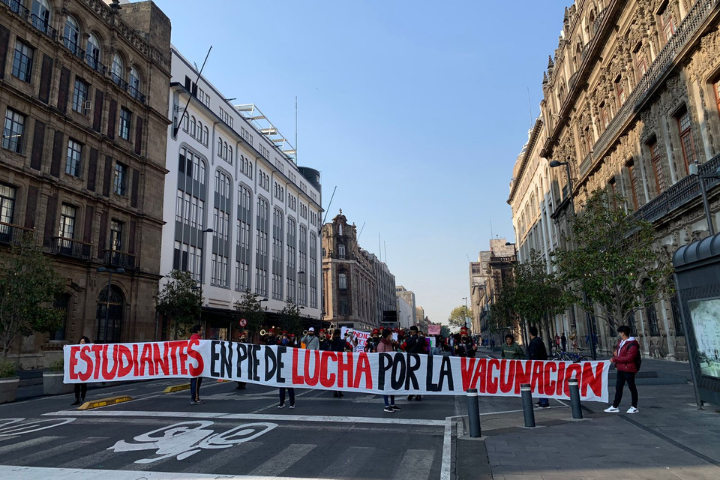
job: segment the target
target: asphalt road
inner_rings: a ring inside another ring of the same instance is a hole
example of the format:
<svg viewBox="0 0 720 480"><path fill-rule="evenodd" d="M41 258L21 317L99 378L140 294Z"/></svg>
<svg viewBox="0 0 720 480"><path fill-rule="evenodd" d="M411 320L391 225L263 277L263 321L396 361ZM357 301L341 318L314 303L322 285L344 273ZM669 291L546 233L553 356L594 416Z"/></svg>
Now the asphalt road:
<svg viewBox="0 0 720 480"><path fill-rule="evenodd" d="M457 437L464 432L461 416L467 414L464 397L425 396L421 402L398 398L396 403L404 409L392 414L383 412L382 396L346 394L344 398L333 398L331 391L297 390L296 409L278 409L278 390L249 384L245 390L236 389L236 384L205 380L201 390L202 405L191 405L188 390L164 395L163 388L183 382L165 380L118 385L89 391L87 400L129 394L133 401L81 412L70 405L74 399L72 395L36 398L0 406L0 478L89 478L200 478L230 475L242 478L406 479L410 480L476 478L473 461L456 462L458 451ZM517 409L519 400L496 398L482 400L482 409L487 412ZM480 454L477 465L488 463Z"/></svg>

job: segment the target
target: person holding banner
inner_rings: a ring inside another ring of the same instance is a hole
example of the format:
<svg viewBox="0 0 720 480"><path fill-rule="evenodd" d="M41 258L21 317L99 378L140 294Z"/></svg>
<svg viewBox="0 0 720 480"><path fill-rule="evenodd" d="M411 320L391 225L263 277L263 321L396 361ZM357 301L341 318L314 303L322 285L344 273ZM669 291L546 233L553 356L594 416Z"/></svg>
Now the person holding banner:
<svg viewBox="0 0 720 480"><path fill-rule="evenodd" d="M334 352L338 352L353 351L353 345L346 341L345 339L341 338L341 330L336 328L333 332L332 341L331 340L330 350ZM344 397L343 391L333 391L333 397L338 398Z"/></svg>
<svg viewBox="0 0 720 480"><path fill-rule="evenodd" d="M70 405L79 405L84 403L87 391L87 383L79 383L74 385L75 398L75 402ZM90 339L83 335L80 339L79 344L87 344L91 343Z"/></svg>
<svg viewBox="0 0 720 480"><path fill-rule="evenodd" d="M533 326L529 329L531 340L528 346L528 360L540 360L544 361L548 360L548 354L544 343L538 335L538 331L537 327ZM540 398L536 405L541 408L549 408L549 400L546 398Z"/></svg>
<svg viewBox="0 0 720 480"><path fill-rule="evenodd" d="M193 377L191 380L191 386L190 390L191 394L191 400L190 404L194 405L202 403L199 397L199 391L202 381L202 377ZM192 334L189 340L202 340L202 325L196 325L191 330Z"/></svg>
<svg viewBox="0 0 720 480"><path fill-rule="evenodd" d="M514 336L509 333L505 335L505 343L502 348L501 353L501 357L504 359L512 359L521 360L525 359L525 355L522 349L514 340Z"/></svg>
<svg viewBox="0 0 720 480"><path fill-rule="evenodd" d="M401 349L407 353L422 354L426 353L425 349L427 345L424 338L420 338L418 334L419 332L417 326L414 325L410 327L410 336L401 344ZM414 397L416 401L422 401L422 395L408 395L408 401L411 401Z"/></svg>
<svg viewBox="0 0 720 480"><path fill-rule="evenodd" d="M382 333L382 338L378 344L377 349L377 353L388 353L393 351L392 331L388 329L384 329ZM401 408L395 405L395 395L383 395L384 405L384 412L391 413L401 410Z"/></svg>

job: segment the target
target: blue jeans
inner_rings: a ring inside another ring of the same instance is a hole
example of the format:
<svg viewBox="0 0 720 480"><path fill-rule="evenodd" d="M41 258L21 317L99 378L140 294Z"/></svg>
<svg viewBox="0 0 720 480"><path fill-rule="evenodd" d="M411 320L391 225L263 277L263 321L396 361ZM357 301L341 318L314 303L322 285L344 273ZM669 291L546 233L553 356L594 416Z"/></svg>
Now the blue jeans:
<svg viewBox="0 0 720 480"><path fill-rule="evenodd" d="M290 405L293 406L295 405L295 393L294 388L287 388L288 394L289 392L289 397ZM279 391L280 404L281 406L285 404L285 388L280 388Z"/></svg>
<svg viewBox="0 0 720 480"><path fill-rule="evenodd" d="M395 396L393 395L383 395L383 398L385 406L386 407L395 405Z"/></svg>
<svg viewBox="0 0 720 480"><path fill-rule="evenodd" d="M199 398L199 391L202 380L202 378L200 377L196 377L191 379L190 385L191 399L193 401L197 401Z"/></svg>
<svg viewBox="0 0 720 480"><path fill-rule="evenodd" d="M542 405L548 405L549 407L549 399L545 398L540 398L539 400L539 404Z"/></svg>

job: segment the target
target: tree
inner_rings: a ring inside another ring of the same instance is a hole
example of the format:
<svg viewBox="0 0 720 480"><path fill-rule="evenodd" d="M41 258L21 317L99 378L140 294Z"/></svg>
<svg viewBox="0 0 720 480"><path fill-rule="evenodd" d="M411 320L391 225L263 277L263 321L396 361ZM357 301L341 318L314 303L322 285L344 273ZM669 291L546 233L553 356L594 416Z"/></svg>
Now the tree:
<svg viewBox="0 0 720 480"><path fill-rule="evenodd" d="M443 324L441 327L441 331L440 333L442 337L446 338L450 336L451 332L450 333L450 328L446 325Z"/></svg>
<svg viewBox="0 0 720 480"><path fill-rule="evenodd" d="M460 327L466 327L466 321L468 318L472 318L471 312L465 305L454 308L451 313L448 319L451 326Z"/></svg>
<svg viewBox="0 0 720 480"><path fill-rule="evenodd" d="M190 272L172 270L166 278L170 279L164 285L156 297L156 310L160 313L174 322L174 337L185 336L201 315L202 307L202 298L196 283Z"/></svg>
<svg viewBox="0 0 720 480"><path fill-rule="evenodd" d="M0 338L3 350L3 359L7 359L11 344L20 337L29 336L35 332L47 332L56 330L62 327L64 320L64 312L51 306L56 297L63 293L65 281L62 276L55 271L52 261L44 255L35 243L32 234L26 234L18 245L14 245L3 263L2 273L0 273Z"/></svg>
<svg viewBox="0 0 720 480"><path fill-rule="evenodd" d="M581 300L586 311L594 312L593 303L599 307L596 316L604 319L613 330L637 310L656 302L659 296L669 293L672 270L670 254L656 246L656 233L652 224L624 210L625 198L599 189L593 193L573 220L570 230L569 248L556 251L556 263L564 280Z"/></svg>
<svg viewBox="0 0 720 480"><path fill-rule="evenodd" d="M247 322L246 328L249 333L249 337L259 332L261 329L265 320L265 312L262 307L261 303L258 299L258 295L251 293L250 290L246 290L241 300L235 303L235 308L238 312L241 319L245 319Z"/></svg>
<svg viewBox="0 0 720 480"><path fill-rule="evenodd" d="M299 334L302 330L302 324L300 316L300 309L295 303L288 300L284 308L280 313L280 323L281 331L286 331L290 333Z"/></svg>

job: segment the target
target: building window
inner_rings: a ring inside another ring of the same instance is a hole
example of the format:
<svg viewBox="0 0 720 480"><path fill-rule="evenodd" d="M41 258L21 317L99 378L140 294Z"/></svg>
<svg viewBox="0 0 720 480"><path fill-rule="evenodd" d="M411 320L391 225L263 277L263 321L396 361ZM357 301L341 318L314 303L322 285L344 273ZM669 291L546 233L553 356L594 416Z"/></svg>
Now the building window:
<svg viewBox="0 0 720 480"><path fill-rule="evenodd" d="M114 219L111 220L110 237L110 249L114 251L123 251L123 235L124 223Z"/></svg>
<svg viewBox="0 0 720 480"><path fill-rule="evenodd" d="M283 246L283 216L282 211L276 208L273 213L273 224L272 229L273 241L272 264L272 298L282 300L283 296L283 264L282 260Z"/></svg>
<svg viewBox="0 0 720 480"><path fill-rule="evenodd" d="M206 126L204 127L203 128L203 137L202 141L203 145L208 146L209 136L209 130L207 126Z"/></svg>
<svg viewBox="0 0 720 480"><path fill-rule="evenodd" d="M66 22L64 32L64 36L63 40L64 44L73 54L77 55L81 51L79 47L80 30L79 25L77 21L74 17L68 15Z"/></svg>
<svg viewBox="0 0 720 480"><path fill-rule="evenodd" d="M268 204L265 199L258 197L257 208L257 223L256 271L255 292L259 295L267 296L267 280L268 258L268 233L269 213Z"/></svg>
<svg viewBox="0 0 720 480"><path fill-rule="evenodd" d="M675 33L675 21L671 6L667 4L664 10L661 14L661 18L663 31L666 43L668 42Z"/></svg>
<svg viewBox="0 0 720 480"><path fill-rule="evenodd" d="M130 136L131 120L132 115L131 111L125 108L121 108L120 116L119 135L122 139L129 140Z"/></svg>
<svg viewBox="0 0 720 480"><path fill-rule="evenodd" d="M81 167L82 145L74 140L70 139L68 143L66 165L65 173L76 177L80 177L81 173Z"/></svg>
<svg viewBox="0 0 720 480"><path fill-rule="evenodd" d="M287 225L287 299L290 301L295 301L296 297L296 242L297 238L296 227L296 223L294 219L288 216Z"/></svg>
<svg viewBox="0 0 720 480"><path fill-rule="evenodd" d="M33 0L31 14L31 21L34 27L47 34L50 20L50 10L46 0Z"/></svg>
<svg viewBox="0 0 720 480"><path fill-rule="evenodd" d="M252 200L252 193L249 188L242 185L238 187L237 238L236 273L236 290L241 291L249 291L251 288L250 273L251 257L252 252L251 248Z"/></svg>
<svg viewBox="0 0 720 480"><path fill-rule="evenodd" d="M98 296L96 312L96 331L94 339L97 343L116 343L121 341L122 322L124 309L124 295L118 286L111 285L109 290L107 285L106 285Z"/></svg>
<svg viewBox="0 0 720 480"><path fill-rule="evenodd" d="M339 244L338 247L338 258L341 259L345 259L346 252L344 244Z"/></svg>
<svg viewBox="0 0 720 480"><path fill-rule="evenodd" d="M638 181L636 169L633 160L627 164L630 181L631 191L634 210L636 210L639 208L638 197Z"/></svg>
<svg viewBox="0 0 720 480"><path fill-rule="evenodd" d="M664 171L662 166L660 152L658 146L657 139L653 139L648 145L650 153L652 166L653 168L657 192L659 194L666 190L666 185L664 177Z"/></svg>
<svg viewBox="0 0 720 480"><path fill-rule="evenodd" d="M689 111L684 107L680 114L678 114L676 118L682 147L683 156L687 174L689 171L689 165L696 161L696 157L693 139L692 137L691 122Z"/></svg>
<svg viewBox="0 0 720 480"><path fill-rule="evenodd" d="M50 333L50 341L63 341L66 339L65 332L67 323L69 302L70 298L70 294L62 294L55 297L52 308L60 312L63 318L63 323L61 328Z"/></svg>
<svg viewBox="0 0 720 480"><path fill-rule="evenodd" d="M310 250L309 254L310 260L309 272L310 282L310 308L317 308L318 304L317 287L317 237L314 233L310 233Z"/></svg>
<svg viewBox="0 0 720 480"><path fill-rule="evenodd" d="M129 82L129 92L134 98L138 99L140 94L141 88L141 84L140 75L137 69L133 66L130 71Z"/></svg>
<svg viewBox="0 0 720 480"><path fill-rule="evenodd" d="M96 36L90 33L88 37L86 48L86 58L88 65L92 68L96 70L100 70L100 64L101 56L100 51L99 42Z"/></svg>
<svg viewBox="0 0 720 480"><path fill-rule="evenodd" d="M606 130L609 125L610 121L610 116L607 108L603 103L600 107L602 120L603 130L603 131Z"/></svg>
<svg viewBox="0 0 720 480"><path fill-rule="evenodd" d="M121 85L124 83L124 64L122 59L119 54L115 53L113 59L111 70L111 78L116 84Z"/></svg>
<svg viewBox="0 0 720 480"><path fill-rule="evenodd" d="M128 167L117 161L115 166L114 181L114 192L119 195L125 196L127 193L127 181Z"/></svg>
<svg viewBox="0 0 720 480"><path fill-rule="evenodd" d="M299 231L299 256L298 271L307 272L307 247L308 237L307 226L300 224ZM307 305L307 275L304 274L299 276L298 286L299 284L298 303L305 306Z"/></svg>
<svg viewBox="0 0 720 480"><path fill-rule="evenodd" d="M13 224L14 206L16 195L16 190L14 187L0 183L0 222L7 224ZM8 235L9 231L8 227L0 225L0 239Z"/></svg>
<svg viewBox="0 0 720 480"><path fill-rule="evenodd" d="M636 55L637 78L638 82L640 81L647 71L647 62L645 54L641 46Z"/></svg>
<svg viewBox="0 0 720 480"><path fill-rule="evenodd" d="M76 208L70 205L63 203L62 205L59 230L58 235L61 239L61 245L63 249L72 249L72 240L74 237L74 232L76 220Z"/></svg>
<svg viewBox="0 0 720 480"><path fill-rule="evenodd" d="M33 58L34 53L33 48L21 41L17 40L14 54L12 71L12 75L27 83L31 82Z"/></svg>
<svg viewBox="0 0 720 480"><path fill-rule="evenodd" d="M714 91L716 99L718 110L720 113L720 79L718 79L714 84Z"/></svg>
<svg viewBox="0 0 720 480"><path fill-rule="evenodd" d="M347 275L344 273L340 273L338 277L338 288L341 290L346 290L347 288Z"/></svg>
<svg viewBox="0 0 720 480"><path fill-rule="evenodd" d="M626 97L623 83L623 79L619 76L616 81L616 94L617 92L618 109L622 107L626 100Z"/></svg>
<svg viewBox="0 0 720 480"><path fill-rule="evenodd" d="M22 153L23 147L25 116L9 108L6 111L2 141L2 147L17 153Z"/></svg>
<svg viewBox="0 0 720 480"><path fill-rule="evenodd" d="M193 138L197 138L196 127L196 120L194 116L191 116L190 118L189 133Z"/></svg>
<svg viewBox="0 0 720 480"><path fill-rule="evenodd" d="M73 110L84 115L86 112L86 103L88 99L88 95L89 85L85 82L81 80L76 78L75 83L75 87L73 97Z"/></svg>

